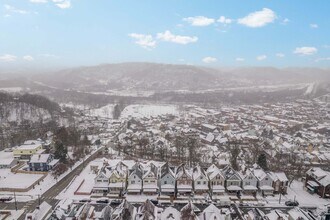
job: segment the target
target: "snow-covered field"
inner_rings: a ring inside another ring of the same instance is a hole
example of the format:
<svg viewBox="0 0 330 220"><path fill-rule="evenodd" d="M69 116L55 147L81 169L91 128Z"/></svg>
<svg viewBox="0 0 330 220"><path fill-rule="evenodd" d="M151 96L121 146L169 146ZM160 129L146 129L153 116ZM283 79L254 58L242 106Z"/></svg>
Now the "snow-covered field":
<svg viewBox="0 0 330 220"><path fill-rule="evenodd" d="M123 110L121 114L121 118L135 117L139 118L146 117L150 117L168 114L176 115L180 114L179 113L177 106L173 105L129 105Z"/></svg>
<svg viewBox="0 0 330 220"><path fill-rule="evenodd" d="M91 116L105 118L113 118L113 114L114 104L111 104L107 105L97 109L93 109L87 110L85 112L86 114Z"/></svg>
<svg viewBox="0 0 330 220"><path fill-rule="evenodd" d="M22 189L27 188L33 184L36 181L44 175L40 174L32 174L12 173L10 169L0 169L0 180L1 178L0 184L0 188L11 188Z"/></svg>

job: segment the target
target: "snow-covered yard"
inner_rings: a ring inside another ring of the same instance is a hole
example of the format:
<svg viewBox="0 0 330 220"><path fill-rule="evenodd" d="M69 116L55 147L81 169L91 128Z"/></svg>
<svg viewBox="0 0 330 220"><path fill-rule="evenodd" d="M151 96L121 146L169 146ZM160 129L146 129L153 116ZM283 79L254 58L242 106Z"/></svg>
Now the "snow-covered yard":
<svg viewBox="0 0 330 220"><path fill-rule="evenodd" d="M303 187L303 183L298 181L293 181L290 187L288 187L287 192L289 194L281 196L281 201L279 204L280 198L279 194L274 196L274 197L270 196L266 197L266 205L269 206L285 206L285 202L289 200L294 200L298 201L300 206L304 206L311 207L315 206L320 208L324 208L324 206L330 203L330 199L325 199L321 198L316 194L311 194L304 189ZM257 199L261 200L263 199L259 198Z"/></svg>
<svg viewBox="0 0 330 220"><path fill-rule="evenodd" d="M74 195L74 192L79 188L79 192L90 192L92 189L94 185L94 180L96 176L96 174L91 170L91 166L89 165L93 164L94 166L98 165L98 166L102 167L103 163L102 159L98 159L89 163L80 174L80 175L76 176L73 180L56 198L59 199L81 199L89 196L84 195ZM82 183L83 181L83 183L80 188L79 187L81 183Z"/></svg>
<svg viewBox="0 0 330 220"><path fill-rule="evenodd" d="M173 105L129 105L123 110L121 114L121 118L135 117L139 118L144 117L149 117L163 115L167 114L178 115L179 113L177 106Z"/></svg>

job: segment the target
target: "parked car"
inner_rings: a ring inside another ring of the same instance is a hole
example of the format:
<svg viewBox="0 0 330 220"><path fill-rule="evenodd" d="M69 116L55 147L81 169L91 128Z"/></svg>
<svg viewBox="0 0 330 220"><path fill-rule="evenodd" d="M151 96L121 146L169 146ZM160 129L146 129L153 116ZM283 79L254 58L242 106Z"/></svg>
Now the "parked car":
<svg viewBox="0 0 330 220"><path fill-rule="evenodd" d="M0 200L0 202L5 202L10 201L14 198L10 197L1 197Z"/></svg>
<svg viewBox="0 0 330 220"><path fill-rule="evenodd" d="M108 199L100 199L95 202L97 203L102 203L106 204L110 202L109 201Z"/></svg>
<svg viewBox="0 0 330 220"><path fill-rule="evenodd" d="M121 204L121 200L113 200L109 203L112 205L117 205Z"/></svg>
<svg viewBox="0 0 330 220"><path fill-rule="evenodd" d="M80 200L78 201L82 203L91 202L91 199L82 199Z"/></svg>
<svg viewBox="0 0 330 220"><path fill-rule="evenodd" d="M299 206L299 205L298 201L294 201L291 200L287 201L285 203L286 206Z"/></svg>

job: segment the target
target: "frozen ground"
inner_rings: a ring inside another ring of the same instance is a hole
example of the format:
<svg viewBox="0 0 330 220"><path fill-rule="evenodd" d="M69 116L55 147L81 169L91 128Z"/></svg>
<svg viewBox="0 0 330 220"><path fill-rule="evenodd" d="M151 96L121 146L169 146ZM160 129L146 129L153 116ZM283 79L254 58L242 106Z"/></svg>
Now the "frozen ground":
<svg viewBox="0 0 330 220"><path fill-rule="evenodd" d="M168 114L176 115L180 114L179 113L177 106L173 105L129 105L123 110L121 114L121 118L135 117L138 118L146 117L150 117Z"/></svg>

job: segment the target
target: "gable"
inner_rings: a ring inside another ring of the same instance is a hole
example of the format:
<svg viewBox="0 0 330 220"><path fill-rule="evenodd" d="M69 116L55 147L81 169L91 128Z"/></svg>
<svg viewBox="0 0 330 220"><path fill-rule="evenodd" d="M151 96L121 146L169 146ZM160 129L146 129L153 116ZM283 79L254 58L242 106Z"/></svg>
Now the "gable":
<svg viewBox="0 0 330 220"><path fill-rule="evenodd" d="M235 181L241 181L241 180L238 176L237 174L234 174L228 178L228 180Z"/></svg>
<svg viewBox="0 0 330 220"><path fill-rule="evenodd" d="M107 178L104 173L101 173L95 178L100 179L107 179Z"/></svg>
<svg viewBox="0 0 330 220"><path fill-rule="evenodd" d="M162 177L162 181L164 179L167 179L175 180L174 176L169 173L168 173ZM167 177L168 177L169 178L167 178Z"/></svg>

